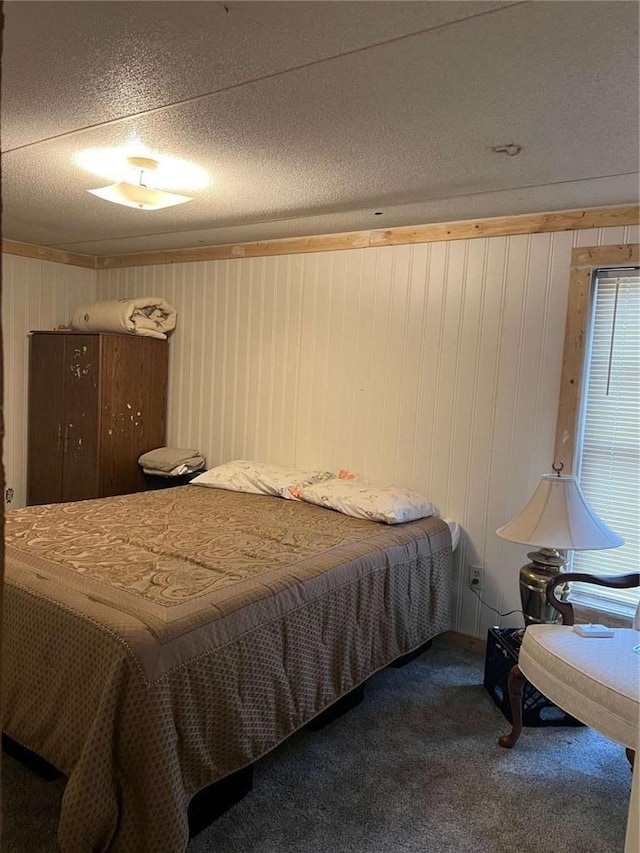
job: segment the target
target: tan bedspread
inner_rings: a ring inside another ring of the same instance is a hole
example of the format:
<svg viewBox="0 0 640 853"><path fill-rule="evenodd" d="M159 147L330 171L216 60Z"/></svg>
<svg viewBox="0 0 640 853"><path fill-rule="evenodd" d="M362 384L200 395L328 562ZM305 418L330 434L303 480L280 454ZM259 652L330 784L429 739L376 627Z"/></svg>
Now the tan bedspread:
<svg viewBox="0 0 640 853"><path fill-rule="evenodd" d="M68 774L58 838L64 853L113 850L122 853L183 853L188 843L187 805L196 791L257 759L379 668L450 627L451 552L449 527L434 517L394 527L351 518L307 504L191 486L105 499L16 510L8 513L4 669L4 731Z"/></svg>

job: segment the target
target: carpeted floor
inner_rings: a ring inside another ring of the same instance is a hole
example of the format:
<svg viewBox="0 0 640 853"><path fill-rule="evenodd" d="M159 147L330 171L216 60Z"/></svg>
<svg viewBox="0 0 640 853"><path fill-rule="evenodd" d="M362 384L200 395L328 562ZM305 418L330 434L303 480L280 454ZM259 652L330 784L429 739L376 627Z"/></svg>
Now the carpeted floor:
<svg viewBox="0 0 640 853"><path fill-rule="evenodd" d="M257 764L253 792L190 842L189 853L530 853L616 853L622 851L631 777L623 749L584 728L527 728L514 752L498 748L495 739L509 727L482 687L483 661L477 656L437 641L432 649L402 669L388 669L370 679L364 703L319 732L303 731ZM55 828L63 782L45 782L5 755L3 767L3 851L11 853L50 853L55 850Z"/></svg>

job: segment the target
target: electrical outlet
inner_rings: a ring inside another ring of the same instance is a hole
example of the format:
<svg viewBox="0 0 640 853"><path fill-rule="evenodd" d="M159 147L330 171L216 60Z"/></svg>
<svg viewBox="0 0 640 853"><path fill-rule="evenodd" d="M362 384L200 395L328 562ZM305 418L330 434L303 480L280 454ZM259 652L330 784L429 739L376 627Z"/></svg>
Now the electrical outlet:
<svg viewBox="0 0 640 853"><path fill-rule="evenodd" d="M482 588L484 579L484 567L480 565L468 565L467 570L467 585L478 591Z"/></svg>
<svg viewBox="0 0 640 853"><path fill-rule="evenodd" d="M14 495L14 489L9 487L10 488L6 488L5 493L5 504L9 505L10 504L12 503Z"/></svg>

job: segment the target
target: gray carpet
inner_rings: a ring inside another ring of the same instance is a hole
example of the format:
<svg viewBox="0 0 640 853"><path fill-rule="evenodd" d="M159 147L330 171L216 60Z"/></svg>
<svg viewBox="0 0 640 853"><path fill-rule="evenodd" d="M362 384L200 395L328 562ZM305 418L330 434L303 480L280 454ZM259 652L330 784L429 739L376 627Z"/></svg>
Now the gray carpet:
<svg viewBox="0 0 640 853"><path fill-rule="evenodd" d="M188 853L529 853L614 853L622 851L631 777L624 750L589 730L572 728L528 728L514 751L500 750L495 739L509 727L482 687L483 661L477 656L436 641L432 649L402 669L380 672L369 682L364 703L320 732L301 731L257 765L253 792L192 841ZM50 853L55 850L55 825L63 783L45 782L6 756L3 767L4 819L2 851L13 853Z"/></svg>

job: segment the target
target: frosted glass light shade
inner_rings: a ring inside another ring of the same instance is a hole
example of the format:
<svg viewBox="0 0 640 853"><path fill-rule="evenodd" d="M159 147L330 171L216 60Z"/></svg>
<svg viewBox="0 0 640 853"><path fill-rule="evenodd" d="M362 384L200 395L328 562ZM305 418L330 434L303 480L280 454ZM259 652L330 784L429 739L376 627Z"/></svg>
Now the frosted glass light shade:
<svg viewBox="0 0 640 853"><path fill-rule="evenodd" d="M506 540L522 544L567 550L592 550L612 548L624 544L624 540L609 528L588 504L575 477L558 475L543 475L532 498L522 511L511 521L496 531L497 535Z"/></svg>
<svg viewBox="0 0 640 853"><path fill-rule="evenodd" d="M118 182L118 183L97 189L87 190L92 194L111 202L138 209L151 210L156 210L184 203L193 199L186 196L154 189L126 182Z"/></svg>

